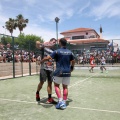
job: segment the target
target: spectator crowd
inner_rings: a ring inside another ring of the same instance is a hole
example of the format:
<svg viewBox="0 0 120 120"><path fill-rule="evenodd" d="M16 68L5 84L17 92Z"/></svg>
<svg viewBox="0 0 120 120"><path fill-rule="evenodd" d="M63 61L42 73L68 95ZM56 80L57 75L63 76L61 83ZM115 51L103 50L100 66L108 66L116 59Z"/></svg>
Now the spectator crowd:
<svg viewBox="0 0 120 120"><path fill-rule="evenodd" d="M105 57L106 61L106 63L111 64L120 63L120 52L119 48L116 52L112 52L108 49L106 50L99 51L97 50L92 50L88 52L89 51L84 51L80 54L74 54L76 59L76 64L84 64L82 65L89 64L90 62L90 55L93 54L95 61L95 62L98 66L100 63L100 62L99 58L103 55ZM30 52L23 50L15 50L14 54L14 58L15 62L29 62L30 59L30 62L35 62L40 58L38 58L39 56L35 54L36 53L32 51ZM13 60L13 55L12 50L8 49L10 50L0 50L0 63L12 62Z"/></svg>
<svg viewBox="0 0 120 120"><path fill-rule="evenodd" d="M86 51L84 51L80 54L75 54L76 59L76 63L79 64L84 64L82 65L87 64L91 63L90 62L90 55L92 54L94 56L95 62L98 66L100 64L100 60L101 56L104 56L106 60L106 63L111 64L112 64L112 65L116 63L120 63L120 53L119 48L116 52L112 52L108 49L106 50L99 51L95 50L92 50L88 52Z"/></svg>
<svg viewBox="0 0 120 120"><path fill-rule="evenodd" d="M14 54L14 58L15 62L29 62L29 60L32 62L36 62L36 59L37 57L34 52L30 51L32 52L30 52L23 50L16 50ZM4 62L4 63L8 62L12 62L13 60L13 55L11 50L4 50L0 51L0 62Z"/></svg>

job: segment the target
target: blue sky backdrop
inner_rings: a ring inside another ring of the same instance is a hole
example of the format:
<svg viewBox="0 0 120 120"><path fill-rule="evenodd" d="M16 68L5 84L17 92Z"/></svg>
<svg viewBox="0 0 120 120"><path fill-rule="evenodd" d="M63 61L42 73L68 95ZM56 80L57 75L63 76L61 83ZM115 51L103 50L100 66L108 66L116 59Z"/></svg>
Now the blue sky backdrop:
<svg viewBox="0 0 120 120"><path fill-rule="evenodd" d="M26 34L33 34L41 36L47 42L50 38L55 37L56 39L56 28L55 17L59 17L60 19L59 23L58 23L58 38L62 37L63 36L59 34L60 33L64 31L82 27L88 28L92 28L96 30L99 33L100 24L101 25L103 29L103 38L106 39L120 39L120 0L0 0L0 33L4 33L7 32L5 33L9 35L11 34L2 27L3 26L4 26L6 21L10 18L16 18L17 14L21 14L25 17L23 18L29 19L29 22L27 26L23 31ZM14 36L18 36L20 31L16 30L13 33Z"/></svg>

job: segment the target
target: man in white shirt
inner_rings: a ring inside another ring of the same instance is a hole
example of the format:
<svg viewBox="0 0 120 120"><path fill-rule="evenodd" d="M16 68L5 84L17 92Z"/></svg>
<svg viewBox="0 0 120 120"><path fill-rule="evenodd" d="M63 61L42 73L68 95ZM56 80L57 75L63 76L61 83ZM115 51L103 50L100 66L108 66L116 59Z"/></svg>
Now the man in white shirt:
<svg viewBox="0 0 120 120"><path fill-rule="evenodd" d="M106 60L104 56L102 55L100 59L100 65L101 63L100 70L101 68L101 73L103 73L103 69L106 70L105 66L106 64Z"/></svg>

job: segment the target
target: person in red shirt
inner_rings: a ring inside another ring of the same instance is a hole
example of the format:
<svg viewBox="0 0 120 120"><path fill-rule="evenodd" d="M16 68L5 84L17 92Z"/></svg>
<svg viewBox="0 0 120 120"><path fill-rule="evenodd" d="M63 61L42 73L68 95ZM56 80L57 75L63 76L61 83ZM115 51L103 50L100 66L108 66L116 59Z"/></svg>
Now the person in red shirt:
<svg viewBox="0 0 120 120"><path fill-rule="evenodd" d="M90 65L91 67L89 71L92 72L93 72L93 68L95 67L94 61L94 57L92 53L90 56Z"/></svg>

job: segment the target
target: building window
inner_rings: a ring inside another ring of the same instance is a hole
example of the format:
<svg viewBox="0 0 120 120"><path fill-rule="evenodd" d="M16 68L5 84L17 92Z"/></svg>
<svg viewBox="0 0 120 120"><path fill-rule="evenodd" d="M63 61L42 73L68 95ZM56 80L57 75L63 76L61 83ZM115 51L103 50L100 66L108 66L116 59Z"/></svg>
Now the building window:
<svg viewBox="0 0 120 120"><path fill-rule="evenodd" d="M92 35L88 38L96 38L95 35Z"/></svg>
<svg viewBox="0 0 120 120"><path fill-rule="evenodd" d="M77 39L84 39L84 35L82 36L72 36L72 40Z"/></svg>
<svg viewBox="0 0 120 120"><path fill-rule="evenodd" d="M86 32L86 35L88 35L88 32Z"/></svg>

